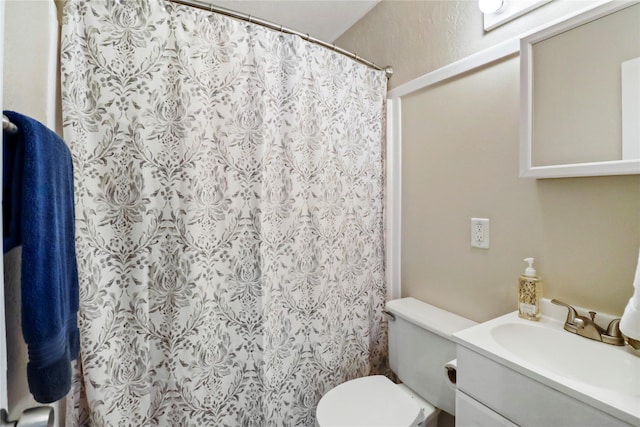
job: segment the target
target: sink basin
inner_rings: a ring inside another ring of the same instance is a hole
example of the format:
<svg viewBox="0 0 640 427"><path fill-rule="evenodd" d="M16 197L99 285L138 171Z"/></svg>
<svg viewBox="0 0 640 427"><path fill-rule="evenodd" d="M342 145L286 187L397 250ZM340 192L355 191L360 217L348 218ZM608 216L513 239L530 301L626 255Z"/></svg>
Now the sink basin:
<svg viewBox="0 0 640 427"><path fill-rule="evenodd" d="M635 356L619 348L570 334L565 331L533 324L510 322L497 325L490 330L491 337L508 352L528 363L537 364L556 374L573 380L582 382L589 386L602 387L622 394L640 397L640 364Z"/></svg>

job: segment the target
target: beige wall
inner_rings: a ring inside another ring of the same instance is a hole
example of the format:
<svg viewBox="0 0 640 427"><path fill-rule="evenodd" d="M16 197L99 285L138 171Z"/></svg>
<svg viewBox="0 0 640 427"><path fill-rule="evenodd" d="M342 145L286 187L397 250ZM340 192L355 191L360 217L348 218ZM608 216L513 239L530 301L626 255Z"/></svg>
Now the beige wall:
<svg viewBox="0 0 640 427"><path fill-rule="evenodd" d="M533 256L544 281L544 296L614 314L621 314L632 291L632 281L640 243L640 176L604 177L540 180L518 178L518 58L512 58L403 98L402 197L402 296L412 296L479 321L516 309L516 282L524 267L523 257ZM586 5L587 1L556 1L486 34L482 29L482 18L475 1L383 1L335 43L379 64L394 66L395 73L390 82L391 88L529 30ZM469 248L470 217L491 218L491 248L487 250Z"/></svg>
<svg viewBox="0 0 640 427"><path fill-rule="evenodd" d="M383 66L390 65L394 67L394 75L389 84L390 89L428 72L436 69L542 25L569 13L583 8L596 2L591 0L556 0L516 20L485 33L483 29L483 21L475 0L452 1L418 0L383 0L362 19L335 41L336 45L354 52L363 57Z"/></svg>

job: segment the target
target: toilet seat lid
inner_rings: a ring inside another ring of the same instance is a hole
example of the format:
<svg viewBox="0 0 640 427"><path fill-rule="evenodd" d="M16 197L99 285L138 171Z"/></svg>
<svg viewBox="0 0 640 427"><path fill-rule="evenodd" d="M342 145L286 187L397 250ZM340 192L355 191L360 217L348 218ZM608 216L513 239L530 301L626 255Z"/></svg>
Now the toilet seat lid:
<svg viewBox="0 0 640 427"><path fill-rule="evenodd" d="M386 377L379 375L360 378L345 382L326 393L319 402L316 413L316 419L319 427L384 426L411 426L423 420L423 414L418 404Z"/></svg>

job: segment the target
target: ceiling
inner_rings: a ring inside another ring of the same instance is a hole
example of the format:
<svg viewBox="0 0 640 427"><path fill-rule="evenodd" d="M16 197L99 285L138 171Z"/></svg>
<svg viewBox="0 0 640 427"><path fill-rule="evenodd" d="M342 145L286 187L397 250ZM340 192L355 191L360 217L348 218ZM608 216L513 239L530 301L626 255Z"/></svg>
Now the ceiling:
<svg viewBox="0 0 640 427"><path fill-rule="evenodd" d="M213 0L212 3L218 6L233 10L281 25L330 43L334 41L376 5L381 0L246 0L233 0L221 1Z"/></svg>

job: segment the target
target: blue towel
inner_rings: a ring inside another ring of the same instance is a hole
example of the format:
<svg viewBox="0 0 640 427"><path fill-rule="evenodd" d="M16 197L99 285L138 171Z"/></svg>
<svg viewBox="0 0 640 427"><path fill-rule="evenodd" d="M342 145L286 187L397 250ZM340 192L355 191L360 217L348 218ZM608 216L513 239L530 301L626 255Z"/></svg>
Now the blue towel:
<svg viewBox="0 0 640 427"><path fill-rule="evenodd" d="M17 134L3 134L3 253L22 244L21 287L23 336L28 347L29 361L27 367L27 377L31 393L38 402L47 403L59 400L68 393L71 383L71 361L79 356L79 333L77 325L78 296L78 280L74 233L73 169L69 148L57 135L38 121L12 111L4 111L5 115L19 128Z"/></svg>

